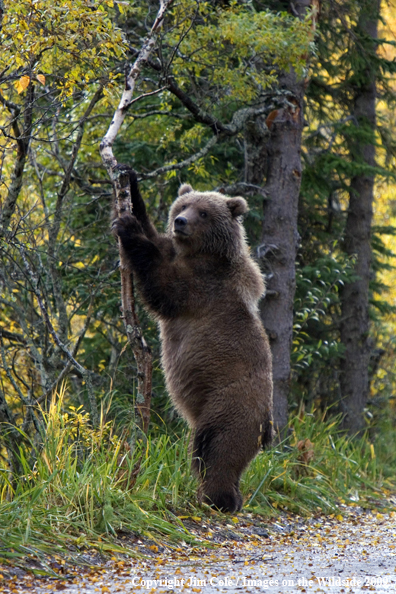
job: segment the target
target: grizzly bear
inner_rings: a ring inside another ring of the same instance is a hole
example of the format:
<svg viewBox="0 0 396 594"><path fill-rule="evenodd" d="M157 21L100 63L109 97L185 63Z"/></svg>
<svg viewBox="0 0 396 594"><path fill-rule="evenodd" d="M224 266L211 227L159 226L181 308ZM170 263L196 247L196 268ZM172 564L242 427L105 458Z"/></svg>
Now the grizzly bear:
<svg viewBox="0 0 396 594"><path fill-rule="evenodd" d="M233 512L242 509L242 499L239 486L240 474L262 447L270 444L272 437L272 395L271 354L268 340L258 314L258 303L264 292L264 283L258 266L250 256L241 217L248 210L246 201L240 197L228 197L213 191L197 192L188 184L182 185L170 210L167 233L159 234L149 219L139 190L135 173L131 169L130 176L133 214L124 214L113 222L114 233L119 236L131 270L135 276L142 297L147 307L159 324L162 347L162 361L168 391L176 408L193 430L193 467L200 479L198 499L224 512Z"/></svg>

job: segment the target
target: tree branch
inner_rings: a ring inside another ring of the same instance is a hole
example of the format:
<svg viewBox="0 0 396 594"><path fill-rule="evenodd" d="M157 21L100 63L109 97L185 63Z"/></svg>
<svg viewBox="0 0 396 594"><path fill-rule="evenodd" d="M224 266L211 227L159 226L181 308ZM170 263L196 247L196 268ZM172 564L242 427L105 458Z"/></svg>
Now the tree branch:
<svg viewBox="0 0 396 594"><path fill-rule="evenodd" d="M51 394L56 387L66 376L70 370L73 364L73 360L77 356L79 348L84 337L86 333L90 323L92 314L92 300L91 300L85 321L84 326L79 334L72 351L71 356L63 369L51 386L36 400L37 404L42 402L46 400Z"/></svg>
<svg viewBox="0 0 396 594"><path fill-rule="evenodd" d="M168 90L174 94L191 113L196 121L209 127L215 135L234 136L242 131L247 121L252 118L267 114L269 110L268 106L241 108L233 114L231 123L225 124L221 122L203 110L195 103L191 100L190 96L185 93L170 79L168 82ZM152 67L153 65L150 61Z"/></svg>
<svg viewBox="0 0 396 594"><path fill-rule="evenodd" d="M191 156L183 161L171 165L167 165L159 168L147 174L141 174L141 179L147 179L155 177L163 173L174 170L179 170L191 164L206 155L209 151L216 143L218 139L218 136L213 136L203 148L197 153Z"/></svg>
<svg viewBox="0 0 396 594"><path fill-rule="evenodd" d="M112 147L115 139L125 118L126 113L133 102L133 95L137 79L143 65L147 61L157 42L157 35L162 25L166 11L173 0L161 0L160 7L153 25L126 79L125 88L118 107L107 131L100 145L100 154L115 189L117 212L132 212L129 173L119 167L113 154ZM132 276L127 266L121 243L119 241L121 280L121 293L123 317L129 344L132 348L138 369L138 387L135 404L136 420L140 425L143 432L147 434L150 415L151 398L152 358L150 350L143 336L136 313L133 292L133 281Z"/></svg>
<svg viewBox="0 0 396 594"><path fill-rule="evenodd" d="M0 345L1 357L4 369L5 369L7 376L19 397L21 401L25 407L31 407L35 404L32 401L31 397L27 398L23 395L8 366L6 358L4 346L3 339L1 332L0 333ZM41 422L37 419L36 414L32 410L32 416L36 431L39 432L41 431Z"/></svg>
<svg viewBox="0 0 396 594"><path fill-rule="evenodd" d="M52 324L47 311L42 300L40 292L38 288L38 280L35 274L31 268L24 248L20 245L19 250L25 269L40 309L47 328L55 343L66 356L74 367L81 375L86 382L88 397L90 402L92 421L94 427L97 427L99 423L99 416L92 383L91 373L80 364L76 360L70 351L60 339Z"/></svg>
<svg viewBox="0 0 396 594"><path fill-rule="evenodd" d="M103 90L103 85L100 85L91 100L84 114L79 121L77 138L73 146L71 156L66 168L64 178L59 192L57 198L52 226L48 228L48 252L50 267L50 271L54 294L59 314L58 313L59 330L60 338L64 343L67 339L68 333L68 317L65 304L62 293L58 271L56 267L56 242L61 223L63 206L64 199L70 187L72 173L80 149L84 131L85 123L95 106L102 96Z"/></svg>
<svg viewBox="0 0 396 594"><path fill-rule="evenodd" d="M191 100L190 96L183 92L175 83L171 78L168 82L168 90L174 94L194 117L196 121L209 127L213 133L217 135L222 132L227 134L227 126L203 110L195 103Z"/></svg>
<svg viewBox="0 0 396 594"><path fill-rule="evenodd" d="M2 102L13 111L14 116L11 124L16 134L17 150L17 157L11 177L11 183L9 187L7 196L0 214L0 236L4 235L7 230L17 202L22 186L24 169L27 157L32 132L33 112L34 86L32 81L30 81L27 91L25 103L24 126L22 132L20 132L17 124L17 120L20 114L19 108L14 109L14 105L4 99Z"/></svg>
<svg viewBox="0 0 396 594"><path fill-rule="evenodd" d="M167 10L173 0L161 0L160 8L154 23L149 34L145 40L136 60L131 69L126 79L125 88L118 106L108 130L103 139L100 145L100 151L102 159L113 182L112 170L117 164L112 151L113 143L125 118L125 115L131 104L136 81L143 65L147 60L154 49L157 39L157 34L163 22Z"/></svg>
<svg viewBox="0 0 396 594"><path fill-rule="evenodd" d="M0 432L5 438L5 444L8 454L8 460L11 472L12 474L16 473L20 475L22 471L21 465L17 455L20 442L21 442L22 436L18 429L14 418L8 406L3 390L0 389Z"/></svg>

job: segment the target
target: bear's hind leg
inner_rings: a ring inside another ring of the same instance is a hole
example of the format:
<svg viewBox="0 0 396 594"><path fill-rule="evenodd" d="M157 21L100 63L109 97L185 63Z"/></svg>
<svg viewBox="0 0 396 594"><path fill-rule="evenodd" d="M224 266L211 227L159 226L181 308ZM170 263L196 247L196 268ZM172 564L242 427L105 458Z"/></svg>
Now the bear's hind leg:
<svg viewBox="0 0 396 594"><path fill-rule="evenodd" d="M258 448L252 448L238 442L235 438L235 433L216 427L211 426L197 428L194 439L193 450L193 468L202 481L197 495L199 500L213 506L223 512L236 512L242 508L243 500L239 488L239 479L243 470L256 453Z"/></svg>
<svg viewBox="0 0 396 594"><path fill-rule="evenodd" d="M223 488L219 489L218 485L209 485L204 479L198 491L198 499L199 503L205 503L224 513L234 513L241 510L243 503L242 496L237 485L230 486L226 489Z"/></svg>

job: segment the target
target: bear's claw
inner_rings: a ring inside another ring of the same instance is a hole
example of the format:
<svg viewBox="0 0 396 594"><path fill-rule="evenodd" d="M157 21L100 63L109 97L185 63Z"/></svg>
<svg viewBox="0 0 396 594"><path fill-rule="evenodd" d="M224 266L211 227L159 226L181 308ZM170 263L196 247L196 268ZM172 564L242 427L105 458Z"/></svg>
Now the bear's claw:
<svg viewBox="0 0 396 594"><path fill-rule="evenodd" d="M126 213L114 220L111 226L113 233L119 236L126 235L142 234L143 230L141 225L134 215L128 214L130 213Z"/></svg>

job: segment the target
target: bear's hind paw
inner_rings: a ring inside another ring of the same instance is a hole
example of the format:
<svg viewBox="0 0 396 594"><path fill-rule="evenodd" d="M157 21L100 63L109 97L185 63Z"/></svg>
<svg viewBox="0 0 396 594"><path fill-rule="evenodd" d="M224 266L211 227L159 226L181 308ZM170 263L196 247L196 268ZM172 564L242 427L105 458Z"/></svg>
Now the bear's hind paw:
<svg viewBox="0 0 396 594"><path fill-rule="evenodd" d="M237 512L241 510L243 504L243 500L241 495L239 491L234 490L227 492L221 492L214 494L209 495L205 493L200 497L200 501L207 504L221 512L226 513L232 513Z"/></svg>

